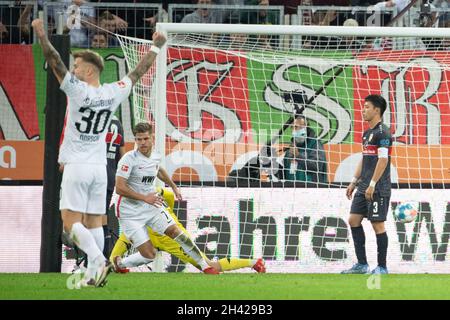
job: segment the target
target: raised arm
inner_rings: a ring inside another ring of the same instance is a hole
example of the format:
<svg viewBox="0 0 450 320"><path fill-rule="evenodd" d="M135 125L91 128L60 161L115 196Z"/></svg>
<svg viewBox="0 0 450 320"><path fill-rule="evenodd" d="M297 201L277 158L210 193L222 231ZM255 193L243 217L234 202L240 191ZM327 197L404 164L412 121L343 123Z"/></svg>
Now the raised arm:
<svg viewBox="0 0 450 320"><path fill-rule="evenodd" d="M49 40L45 31L43 21L40 19L36 19L32 21L32 26L36 33L39 39L43 52L45 58L48 64L52 68L53 72L59 83L61 83L65 76L68 71L66 67L62 61L60 56L58 52L52 45Z"/></svg>
<svg viewBox="0 0 450 320"><path fill-rule="evenodd" d="M165 36L158 32L153 33L153 44L152 48L149 52L145 54L137 65L134 70L129 73L128 76L131 80L133 84L137 83L142 76L149 70L153 63L155 59L160 48L165 44L166 40Z"/></svg>

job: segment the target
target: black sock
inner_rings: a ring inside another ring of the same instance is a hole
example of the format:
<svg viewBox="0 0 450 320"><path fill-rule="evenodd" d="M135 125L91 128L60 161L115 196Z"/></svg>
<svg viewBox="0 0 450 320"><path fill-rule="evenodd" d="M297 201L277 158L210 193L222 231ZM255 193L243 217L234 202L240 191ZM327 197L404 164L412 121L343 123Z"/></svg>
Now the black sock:
<svg viewBox="0 0 450 320"><path fill-rule="evenodd" d="M358 260L358 263L363 264L367 264L367 261L365 247L365 235L364 230L362 226L358 226L360 227L351 227L352 234L355 250L356 255Z"/></svg>
<svg viewBox="0 0 450 320"><path fill-rule="evenodd" d="M386 260L388 244L388 237L386 232L379 234L376 235L377 240L378 256L378 266L385 268L386 268Z"/></svg>
<svg viewBox="0 0 450 320"><path fill-rule="evenodd" d="M103 253L107 260L109 258L111 247L111 235L109 231L109 229L107 225L103 225L104 239L104 246Z"/></svg>

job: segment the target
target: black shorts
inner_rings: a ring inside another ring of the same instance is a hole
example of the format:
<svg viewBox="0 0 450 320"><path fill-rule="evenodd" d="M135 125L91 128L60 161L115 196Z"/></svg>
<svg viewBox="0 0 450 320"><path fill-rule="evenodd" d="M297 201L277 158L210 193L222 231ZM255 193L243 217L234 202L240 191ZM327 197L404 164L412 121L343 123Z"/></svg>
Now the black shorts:
<svg viewBox="0 0 450 320"><path fill-rule="evenodd" d="M352 201L350 213L359 214L363 215L365 217L370 221L386 221L389 208L390 204L390 196L381 196L376 191L373 195L373 201L366 201L364 193L356 192Z"/></svg>

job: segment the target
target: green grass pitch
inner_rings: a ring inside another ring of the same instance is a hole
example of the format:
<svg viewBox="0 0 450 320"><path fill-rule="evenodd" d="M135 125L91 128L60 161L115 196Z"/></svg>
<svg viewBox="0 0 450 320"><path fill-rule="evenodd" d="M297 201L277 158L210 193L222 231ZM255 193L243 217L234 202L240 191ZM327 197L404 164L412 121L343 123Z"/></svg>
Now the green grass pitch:
<svg viewBox="0 0 450 320"><path fill-rule="evenodd" d="M368 280L370 275L308 274L242 274L232 273L215 276L201 274L181 273L144 273L112 274L108 279L108 284L102 288L68 289L66 283L70 275L53 273L39 274L8 274L2 273L0 277L0 300L15 299L89 299L136 299L165 300L258 300L273 299L277 300L300 299L450 299L450 275L431 274L411 275L382 275L377 284L377 279ZM379 289L374 288L379 284Z"/></svg>

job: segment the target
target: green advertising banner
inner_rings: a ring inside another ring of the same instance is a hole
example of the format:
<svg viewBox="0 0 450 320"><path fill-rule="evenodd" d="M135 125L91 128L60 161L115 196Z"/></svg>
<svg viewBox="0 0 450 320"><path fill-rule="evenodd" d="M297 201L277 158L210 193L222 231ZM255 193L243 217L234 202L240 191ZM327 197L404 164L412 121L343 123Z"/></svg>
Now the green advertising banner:
<svg viewBox="0 0 450 320"><path fill-rule="evenodd" d="M313 54L304 53L304 61L298 62L302 58L296 57L295 62L281 63L281 58L274 59L273 55L258 54L253 60L251 53L247 59L249 99L252 128L258 136L263 136L268 132L276 133L292 114L292 107L286 107L282 97L283 93L296 90L304 91L307 97L313 96L324 84L328 79L333 77L340 69L345 68L314 100L312 108L308 108L305 113L310 120L310 127L314 129L323 142L327 142L339 135L339 143L352 143L352 137L350 133L339 133L339 120L351 121L353 104L353 90L352 67L344 65L341 61L349 55L331 55L315 59ZM291 136L291 130L287 129L281 138L281 142L285 143L289 141ZM345 113L347 117L342 118Z"/></svg>
<svg viewBox="0 0 450 320"><path fill-rule="evenodd" d="M296 57L294 63L282 56L276 58L266 53L254 53L238 58L234 55L223 54L213 50L209 50L193 56L191 50L179 49L171 49L169 55L167 88L168 114L168 123L174 129L191 131L196 128L189 127L192 122L190 110L199 109L203 129L227 130L227 126L239 127L246 133L251 133L251 141L258 143L274 135L290 117L292 113L292 107L286 107L282 97L283 92L295 90L303 90L309 98L341 67L341 62L347 55L330 55L329 59L315 58L313 54L304 53L304 61ZM315 98L313 108L309 108L304 112L310 120L310 125L324 142L343 143L353 143L349 125L352 120L353 84L351 67L345 67L344 71L331 82L322 93ZM28 105L28 112L34 112L30 108L36 108L39 130L38 140L44 136L47 73L45 60L39 45L28 46L32 53L32 57L26 61L15 55L8 57L11 65L25 64L34 70L35 107ZM104 58L105 68L101 77L101 83L117 81L128 73L123 51L119 48L94 50ZM123 122L128 142L132 138L131 128L134 123L131 98L118 110L117 115ZM217 93L212 92L210 97L204 101L199 97L209 91L203 82L214 81L219 68L229 72L229 77L224 77L218 87ZM213 111L220 107L225 110L234 110L237 116L234 122L227 122L220 113ZM182 70L171 69L172 65L178 66L181 61L190 61L193 66ZM19 119L20 125L26 131L28 127L36 125L28 123L33 118ZM281 137L281 142L286 143L290 138L290 128ZM192 92L197 92L198 97L192 97ZM190 102L183 108L183 101ZM4 119L6 123L16 119ZM195 106L191 101L199 101ZM242 99L248 100L241 104ZM27 85L33 85L31 80ZM15 93L8 92L8 96Z"/></svg>

